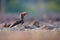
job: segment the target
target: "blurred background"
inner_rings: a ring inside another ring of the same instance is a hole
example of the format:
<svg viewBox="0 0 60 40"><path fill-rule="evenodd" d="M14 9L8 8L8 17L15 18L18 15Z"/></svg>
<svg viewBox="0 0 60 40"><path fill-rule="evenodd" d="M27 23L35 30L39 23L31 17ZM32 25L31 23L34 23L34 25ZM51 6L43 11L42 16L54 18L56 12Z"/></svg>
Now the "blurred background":
<svg viewBox="0 0 60 40"><path fill-rule="evenodd" d="M52 16L56 17L60 17L60 0L0 0L0 20L1 22L5 22L6 20L10 20L8 21L15 19L13 18L17 18L20 13L25 11L29 13L28 16L30 16L33 20L33 17L38 18L38 19L44 17L42 18L50 17L54 17Z"/></svg>

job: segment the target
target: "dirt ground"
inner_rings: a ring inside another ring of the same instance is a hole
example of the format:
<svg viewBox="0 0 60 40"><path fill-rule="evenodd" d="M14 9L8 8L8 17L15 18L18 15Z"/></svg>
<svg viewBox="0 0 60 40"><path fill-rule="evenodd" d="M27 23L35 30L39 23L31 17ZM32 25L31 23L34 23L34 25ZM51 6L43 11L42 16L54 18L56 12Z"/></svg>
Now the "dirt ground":
<svg viewBox="0 0 60 40"><path fill-rule="evenodd" d="M1 31L0 34L0 40L60 40L60 31L58 30L27 30L25 31Z"/></svg>

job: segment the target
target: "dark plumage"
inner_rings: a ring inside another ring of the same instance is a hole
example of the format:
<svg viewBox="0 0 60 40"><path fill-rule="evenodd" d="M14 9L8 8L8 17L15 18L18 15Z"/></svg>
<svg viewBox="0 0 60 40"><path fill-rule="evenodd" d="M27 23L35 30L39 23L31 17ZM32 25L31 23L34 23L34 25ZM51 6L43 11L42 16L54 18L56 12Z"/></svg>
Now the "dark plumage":
<svg viewBox="0 0 60 40"><path fill-rule="evenodd" d="M16 22L9 26L10 28L21 23L22 25L24 22L24 16L27 15L27 12L22 12L22 14L20 16L19 20L16 21Z"/></svg>

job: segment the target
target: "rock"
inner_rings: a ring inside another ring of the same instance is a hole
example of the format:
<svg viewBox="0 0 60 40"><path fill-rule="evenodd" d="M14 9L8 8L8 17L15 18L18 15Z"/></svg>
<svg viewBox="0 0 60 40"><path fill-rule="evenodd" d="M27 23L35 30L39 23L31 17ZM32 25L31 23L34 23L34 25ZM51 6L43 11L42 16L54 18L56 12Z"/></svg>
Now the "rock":
<svg viewBox="0 0 60 40"><path fill-rule="evenodd" d="M44 24L42 24L41 26L40 24L40 29L44 29L51 30L55 28L54 26L48 26Z"/></svg>

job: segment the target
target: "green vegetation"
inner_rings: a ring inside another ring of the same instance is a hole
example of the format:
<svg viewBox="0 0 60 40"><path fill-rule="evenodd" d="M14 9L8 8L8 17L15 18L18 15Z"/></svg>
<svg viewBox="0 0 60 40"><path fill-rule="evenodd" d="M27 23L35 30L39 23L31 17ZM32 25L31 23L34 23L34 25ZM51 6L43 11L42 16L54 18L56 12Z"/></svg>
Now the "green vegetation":
<svg viewBox="0 0 60 40"><path fill-rule="evenodd" d="M50 6L51 10L56 12L60 12L60 0L53 0L53 2Z"/></svg>
<svg viewBox="0 0 60 40"><path fill-rule="evenodd" d="M23 2L19 0L6 0L6 11L9 12L20 12L25 11L25 6Z"/></svg>
<svg viewBox="0 0 60 40"><path fill-rule="evenodd" d="M19 12L27 11L32 13L36 13L36 11L39 9L38 6L36 7L36 5L35 6L34 5L30 5L30 4L28 5L29 2L28 2L28 0L6 0L6 12L15 12L15 13L18 13ZM43 7L48 8L50 10L54 12L60 12L60 0L44 0L46 2L46 6ZM39 3L37 5L38 5ZM42 4L40 6L41 6ZM41 2L41 1L40 1ZM30 6L29 5L30 5Z"/></svg>

